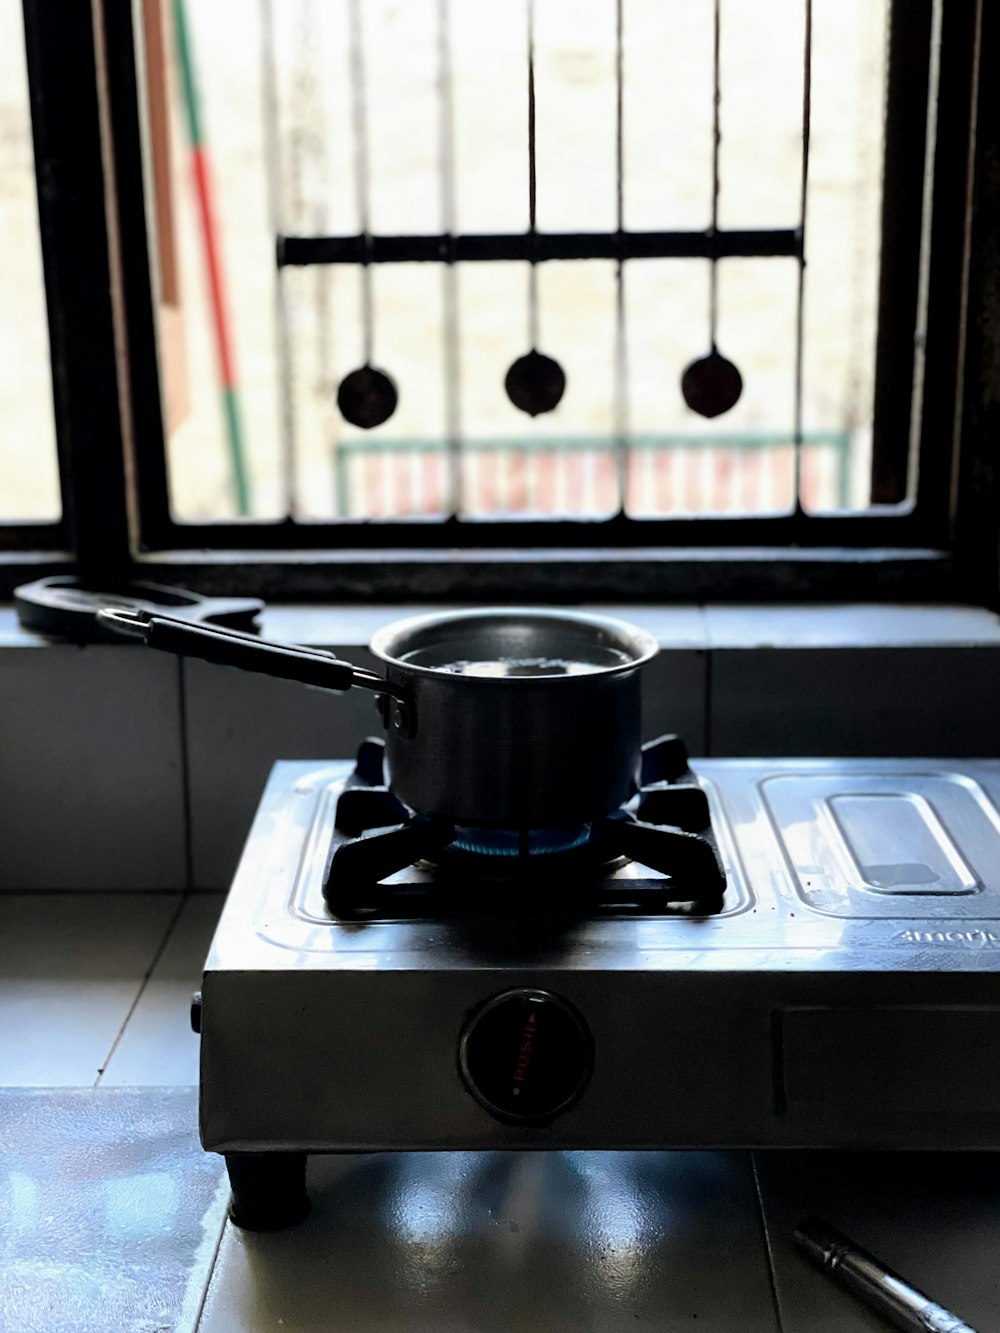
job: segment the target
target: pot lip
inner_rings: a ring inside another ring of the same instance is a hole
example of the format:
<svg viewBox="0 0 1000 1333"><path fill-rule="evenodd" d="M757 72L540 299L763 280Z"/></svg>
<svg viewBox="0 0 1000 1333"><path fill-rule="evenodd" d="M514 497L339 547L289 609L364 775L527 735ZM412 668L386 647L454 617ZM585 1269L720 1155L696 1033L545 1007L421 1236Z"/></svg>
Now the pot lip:
<svg viewBox="0 0 1000 1333"><path fill-rule="evenodd" d="M561 674L512 677L454 677L467 682L474 680L476 686L515 688L555 681L565 686L568 680L575 679L578 683L586 680L628 674L644 666L659 653L659 644L650 632L627 621L611 616L544 607L518 606L498 606L427 613L391 622L374 633L369 645L371 653L382 662L412 676L439 679L453 677L438 667L420 665L402 660L391 650L401 635L410 636L426 629L486 618L531 618L578 625L585 628L604 629L623 640L632 640L634 656L628 661L594 669L581 676L571 677Z"/></svg>

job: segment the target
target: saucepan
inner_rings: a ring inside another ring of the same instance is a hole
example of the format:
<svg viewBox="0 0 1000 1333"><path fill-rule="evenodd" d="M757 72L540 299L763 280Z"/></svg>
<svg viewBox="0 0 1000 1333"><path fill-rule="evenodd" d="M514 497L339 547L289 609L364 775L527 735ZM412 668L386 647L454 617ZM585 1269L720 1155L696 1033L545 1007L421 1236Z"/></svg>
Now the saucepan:
<svg viewBox="0 0 1000 1333"><path fill-rule="evenodd" d="M646 631L614 618L557 610L507 608L427 614L392 623L376 632L369 647L384 669L384 675L354 666L325 651L264 641L242 632L180 621L143 611L107 607L98 613L102 624L167 652L299 682L338 694L355 687L375 693L386 734L386 776L393 795L416 812L462 825L517 829L568 828L612 814L637 791L641 759L640 672L657 653L656 639Z"/></svg>

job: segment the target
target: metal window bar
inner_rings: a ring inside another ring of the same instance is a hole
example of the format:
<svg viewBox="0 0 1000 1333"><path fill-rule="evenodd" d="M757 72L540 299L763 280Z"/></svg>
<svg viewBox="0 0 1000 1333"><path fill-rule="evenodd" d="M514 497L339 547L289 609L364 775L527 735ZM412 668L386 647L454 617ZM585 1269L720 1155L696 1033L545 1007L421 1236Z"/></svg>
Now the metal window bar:
<svg viewBox="0 0 1000 1333"><path fill-rule="evenodd" d="M362 305L363 361L364 366L373 366L374 316L371 240L370 167L368 129L368 96L361 0L349 0L347 9L349 29L355 188L363 248L361 296Z"/></svg>
<svg viewBox="0 0 1000 1333"><path fill-rule="evenodd" d="M798 258L798 277L796 301L794 405L794 485L796 513L802 513L803 422L805 285L806 277L806 223L807 219L811 122L812 32L812 0L804 0L804 19L802 105L800 200L800 252Z"/></svg>
<svg viewBox="0 0 1000 1333"><path fill-rule="evenodd" d="M622 515L628 510L630 472L629 461L628 358L626 326L624 268L625 259L619 247L615 267L615 320L613 393L614 397L613 418L614 452L618 509ZM623 0L615 0L615 54L614 58L615 100L615 161L616 229L619 239L624 229L624 65Z"/></svg>
<svg viewBox="0 0 1000 1333"><path fill-rule="evenodd" d="M128 558L129 532L124 480L119 365L114 344L112 283L97 74L103 34L95 25L88 6L77 6L54 24L43 0L23 0L28 89L49 342L62 518L54 523L0 522L0 550L51 552L58 561L72 548L83 567L99 572ZM31 577L30 567L15 556L14 580Z"/></svg>
<svg viewBox="0 0 1000 1333"><path fill-rule="evenodd" d="M768 258L802 258L800 228L779 229L719 229L714 235L708 230L693 230L585 232L489 233L390 235L315 236L277 235L276 261L279 268L326 264L445 263L450 258L452 263L501 262L528 263L534 252L539 262L593 260Z"/></svg>
<svg viewBox="0 0 1000 1333"><path fill-rule="evenodd" d="M437 13L438 71L440 108L439 125L439 163L441 224L446 238L445 260L442 272L442 295L444 326L444 392L448 482L445 512L459 514L463 508L460 323L458 277L455 262L453 238L457 223L454 129L454 94L451 49L451 0L438 0Z"/></svg>
<svg viewBox="0 0 1000 1333"><path fill-rule="evenodd" d="M534 0L526 0L527 121L529 246L528 325L528 342L530 350L537 351L539 344L539 316L537 230L537 163L536 130L535 55L535 9Z"/></svg>
<svg viewBox="0 0 1000 1333"><path fill-rule="evenodd" d="M721 96L720 60L721 54L721 0L714 0L713 11L713 86L712 109L712 177L710 235L714 238L718 232L718 216L720 185L720 164L721 130L720 122ZM710 352L714 354L717 350L718 300L718 278L717 259L713 257L710 264L709 312Z"/></svg>

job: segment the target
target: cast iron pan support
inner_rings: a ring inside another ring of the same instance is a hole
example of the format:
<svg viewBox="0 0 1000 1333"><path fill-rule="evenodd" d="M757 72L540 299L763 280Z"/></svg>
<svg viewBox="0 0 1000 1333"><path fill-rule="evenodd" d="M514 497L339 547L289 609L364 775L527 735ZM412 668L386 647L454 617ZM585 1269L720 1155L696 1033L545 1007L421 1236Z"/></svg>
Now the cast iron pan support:
<svg viewBox="0 0 1000 1333"><path fill-rule="evenodd" d="M335 916L346 919L380 910L392 889L383 889L381 882L418 861L432 859L452 842L456 835L455 827L444 820L410 815L405 821L390 827L375 827L369 832L338 845L333 854L324 892L328 907Z"/></svg>
<svg viewBox="0 0 1000 1333"><path fill-rule="evenodd" d="M686 748L678 735L666 735L642 746L641 789L636 813L624 811L598 821L591 836L601 858L609 861L623 856L669 877L670 900L677 901L688 896L713 911L720 910L725 890L725 874L713 844L702 835L712 821L707 797L690 770ZM380 882L419 860L432 860L455 838L456 830L448 821L414 815L385 786L384 741L369 737L359 748L354 772L336 804L336 828L350 839L335 846L325 880L324 895L331 913L342 920L365 917L382 910L393 890Z"/></svg>

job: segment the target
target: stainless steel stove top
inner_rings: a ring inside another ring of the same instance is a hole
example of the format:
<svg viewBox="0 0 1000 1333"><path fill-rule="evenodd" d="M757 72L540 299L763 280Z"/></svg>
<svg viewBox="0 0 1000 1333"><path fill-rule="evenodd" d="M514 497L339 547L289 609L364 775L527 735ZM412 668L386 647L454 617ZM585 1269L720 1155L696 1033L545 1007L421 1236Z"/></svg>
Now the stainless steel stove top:
<svg viewBox="0 0 1000 1333"><path fill-rule="evenodd" d="M1000 761L828 760L712 761L693 765L707 796L728 886L720 913L474 915L343 922L332 919L322 897L336 803L350 764L280 763L272 771L207 963L202 1018L202 1129L205 1146L227 1152L290 1148L318 1151L384 1148L742 1146L1000 1147ZM649 878L649 872L628 864L613 874Z"/></svg>

